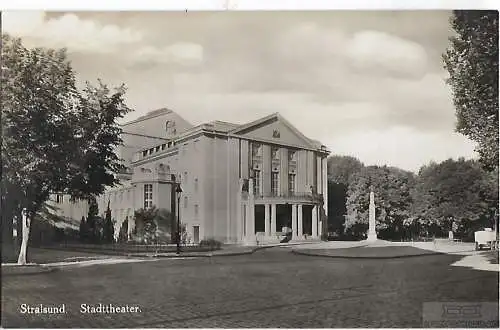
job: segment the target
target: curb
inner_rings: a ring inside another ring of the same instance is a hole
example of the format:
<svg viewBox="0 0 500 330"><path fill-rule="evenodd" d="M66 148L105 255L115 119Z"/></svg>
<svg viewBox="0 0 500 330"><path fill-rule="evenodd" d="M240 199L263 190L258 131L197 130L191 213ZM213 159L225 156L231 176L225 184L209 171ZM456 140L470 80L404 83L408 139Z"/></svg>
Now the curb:
<svg viewBox="0 0 500 330"><path fill-rule="evenodd" d="M334 258L341 259L379 259L396 259L427 256L445 255L447 253L437 252L423 253L419 254L409 255L404 255L382 256L355 256L335 255L331 255L315 253L300 252L296 250L292 250L291 253L298 255L308 256L315 257Z"/></svg>

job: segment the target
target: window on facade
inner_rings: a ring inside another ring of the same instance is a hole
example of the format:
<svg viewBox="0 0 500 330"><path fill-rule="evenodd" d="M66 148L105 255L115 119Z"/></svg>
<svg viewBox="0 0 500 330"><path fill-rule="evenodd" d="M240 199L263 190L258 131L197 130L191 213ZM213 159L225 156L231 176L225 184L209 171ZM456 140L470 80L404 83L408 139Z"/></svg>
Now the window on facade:
<svg viewBox="0 0 500 330"><path fill-rule="evenodd" d="M149 148L149 153L150 155L154 153L154 149L152 147L150 150Z"/></svg>
<svg viewBox="0 0 500 330"><path fill-rule="evenodd" d="M198 149L199 140L195 140L193 143L193 148L196 152Z"/></svg>
<svg viewBox="0 0 500 330"><path fill-rule="evenodd" d="M279 189L279 172L272 172L271 175L271 191L274 196L278 195Z"/></svg>
<svg viewBox="0 0 500 330"><path fill-rule="evenodd" d="M256 195L260 195L261 187L260 189L261 176L261 172L258 170L254 170L254 194Z"/></svg>
<svg viewBox="0 0 500 330"><path fill-rule="evenodd" d="M146 151L145 149L142 153L143 157L146 157L148 153L147 149Z"/></svg>
<svg viewBox="0 0 500 330"><path fill-rule="evenodd" d="M162 144L161 146L161 150L165 150L166 146L166 144Z"/></svg>
<svg viewBox="0 0 500 330"><path fill-rule="evenodd" d="M194 189L196 193L198 190L198 178L195 178L194 181Z"/></svg>
<svg viewBox="0 0 500 330"><path fill-rule="evenodd" d="M184 178L183 176L184 180L184 182L187 186L188 182L188 173L186 170L184 173Z"/></svg>
<svg viewBox="0 0 500 330"><path fill-rule="evenodd" d="M288 178L289 192L293 194L295 191L295 186L296 182L295 178L295 174L289 174Z"/></svg>
<svg viewBox="0 0 500 330"><path fill-rule="evenodd" d="M289 149L288 154L289 161L294 161L295 159L296 152L294 150L290 150Z"/></svg>
<svg viewBox="0 0 500 330"><path fill-rule="evenodd" d="M188 206L188 198L186 195L184 198L184 208L187 208Z"/></svg>
<svg viewBox="0 0 500 330"><path fill-rule="evenodd" d="M120 192L120 202L124 201L123 200L123 192Z"/></svg>
<svg viewBox="0 0 500 330"><path fill-rule="evenodd" d="M277 147L272 147L271 150L271 156L273 160L275 160L280 159L279 154L279 150L281 150Z"/></svg>
<svg viewBox="0 0 500 330"><path fill-rule="evenodd" d="M155 149L156 153L157 152L160 150L160 146L157 146Z"/></svg>
<svg viewBox="0 0 500 330"><path fill-rule="evenodd" d="M152 184L145 184L144 187L144 209L147 209L152 207L153 205L153 188Z"/></svg>
<svg viewBox="0 0 500 330"><path fill-rule="evenodd" d="M195 216L198 216L199 208L200 207L196 204L195 206L194 204L194 212Z"/></svg>

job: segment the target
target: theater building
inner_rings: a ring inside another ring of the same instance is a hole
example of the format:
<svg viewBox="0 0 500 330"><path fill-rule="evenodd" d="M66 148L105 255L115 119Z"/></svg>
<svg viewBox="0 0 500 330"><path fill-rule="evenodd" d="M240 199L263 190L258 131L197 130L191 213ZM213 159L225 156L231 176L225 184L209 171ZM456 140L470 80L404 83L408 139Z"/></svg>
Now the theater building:
<svg viewBox="0 0 500 330"><path fill-rule="evenodd" d="M123 125L123 145L117 150L127 168L124 173L120 173L121 185L109 189L98 198L99 211L103 213L109 203L117 234L122 223L127 218L129 231L134 227L133 215L135 210L154 206L170 210L178 208L181 222L186 225L189 242L196 243L203 239L212 238L227 243L257 244L257 242L277 242L284 230L292 231L292 240L315 239L319 238L327 213L327 158L329 151L318 142L307 138L285 119L277 113L242 125L218 121L193 126L171 110L159 109ZM56 196L52 198L63 216L79 219L87 214L86 202L71 203L66 196ZM176 183L181 185L182 192L179 206L174 195Z"/></svg>

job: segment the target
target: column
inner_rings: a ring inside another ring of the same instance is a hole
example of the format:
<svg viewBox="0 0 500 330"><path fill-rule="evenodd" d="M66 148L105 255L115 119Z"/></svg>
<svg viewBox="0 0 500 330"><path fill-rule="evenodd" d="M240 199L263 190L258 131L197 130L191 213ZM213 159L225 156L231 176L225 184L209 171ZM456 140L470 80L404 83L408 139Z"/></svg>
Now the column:
<svg viewBox="0 0 500 330"><path fill-rule="evenodd" d="M315 154L316 164L316 183L317 191L318 193L322 193L322 187L323 189L322 181L323 177L322 176L322 166L321 162L322 158L320 156L316 156Z"/></svg>
<svg viewBox="0 0 500 330"><path fill-rule="evenodd" d="M292 238L297 238L298 231L297 230L297 205L293 204L292 205Z"/></svg>
<svg viewBox="0 0 500 330"><path fill-rule="evenodd" d="M249 185L248 206L248 214L249 216L247 220L248 224L248 231L247 235L252 239L255 235L255 207L253 189L254 191L254 184L252 179L249 179Z"/></svg>
<svg viewBox="0 0 500 330"><path fill-rule="evenodd" d="M303 211L302 206L300 203L298 206L298 211L297 209L298 215L298 231L297 235L301 238L303 237Z"/></svg>
<svg viewBox="0 0 500 330"><path fill-rule="evenodd" d="M242 197L243 179L239 179L238 185L237 200L237 211L236 215L237 223L237 235L238 239L240 239L244 236L243 221L243 212Z"/></svg>
<svg viewBox="0 0 500 330"><path fill-rule="evenodd" d="M245 236L247 239L251 237L252 233L251 220L251 207L250 203L247 203L246 208L246 214L245 218L246 222L245 232Z"/></svg>
<svg viewBox="0 0 500 330"><path fill-rule="evenodd" d="M322 161L322 175L323 192L322 190L323 196L323 203L324 217L321 217L321 218L319 231L321 236L325 232L323 231L328 232L328 190L327 169L327 158L323 156Z"/></svg>
<svg viewBox="0 0 500 330"><path fill-rule="evenodd" d="M274 235L276 232L276 204L271 204L271 225L270 232L271 230L271 235Z"/></svg>
<svg viewBox="0 0 500 330"><path fill-rule="evenodd" d="M314 238L318 236L318 215L318 209L317 205L315 205L312 210L312 237Z"/></svg>
<svg viewBox="0 0 500 330"><path fill-rule="evenodd" d="M270 204L265 204L265 234L266 236L270 236L271 235L270 220Z"/></svg>
<svg viewBox="0 0 500 330"><path fill-rule="evenodd" d="M327 158L323 156L322 161L322 182L323 186L322 191L324 202L323 209L324 207L325 212L325 216L328 216L328 189L327 170Z"/></svg>

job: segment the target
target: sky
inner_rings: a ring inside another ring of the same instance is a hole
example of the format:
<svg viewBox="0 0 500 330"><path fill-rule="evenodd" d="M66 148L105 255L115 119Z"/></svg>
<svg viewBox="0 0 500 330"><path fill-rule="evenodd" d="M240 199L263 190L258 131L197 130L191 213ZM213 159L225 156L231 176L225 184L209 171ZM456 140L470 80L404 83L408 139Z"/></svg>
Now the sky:
<svg viewBox="0 0 500 330"><path fill-rule="evenodd" d="M367 165L387 165L415 171L428 162L460 157L476 158L473 143L453 130L456 121L451 89L444 83L448 73L443 69L441 55L448 45L448 38L454 34L449 25L450 11L296 11L254 12L244 11L212 12L2 12L2 31L21 38L27 47L67 48L69 57L81 83L87 81L95 83L99 77L110 86L127 85L127 105L135 110L124 119L130 120L156 109L166 107L176 112L194 125L213 120L245 123L277 111L309 138L321 141L334 154L355 156Z"/></svg>

